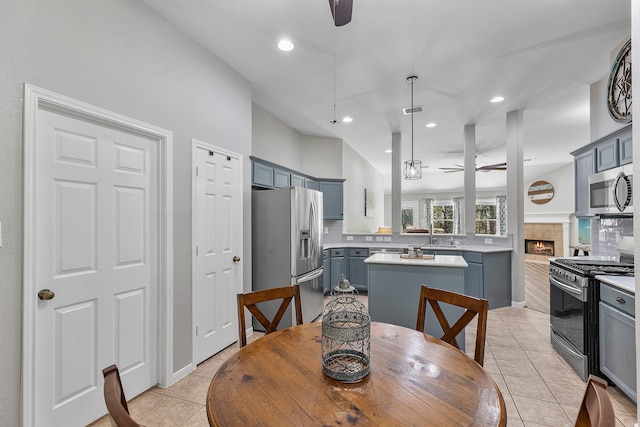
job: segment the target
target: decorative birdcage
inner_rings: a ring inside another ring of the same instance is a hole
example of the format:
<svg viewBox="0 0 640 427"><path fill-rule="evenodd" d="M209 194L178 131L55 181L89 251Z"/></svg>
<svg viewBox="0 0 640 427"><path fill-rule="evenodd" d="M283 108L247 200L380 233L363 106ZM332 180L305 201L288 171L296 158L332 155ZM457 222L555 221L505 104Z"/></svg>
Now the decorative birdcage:
<svg viewBox="0 0 640 427"><path fill-rule="evenodd" d="M370 318L367 307L356 298L358 292L343 275L338 285L331 290L332 300L327 304L323 314L321 343L323 371L325 375L341 382L350 383L358 382L367 376L370 371Z"/></svg>

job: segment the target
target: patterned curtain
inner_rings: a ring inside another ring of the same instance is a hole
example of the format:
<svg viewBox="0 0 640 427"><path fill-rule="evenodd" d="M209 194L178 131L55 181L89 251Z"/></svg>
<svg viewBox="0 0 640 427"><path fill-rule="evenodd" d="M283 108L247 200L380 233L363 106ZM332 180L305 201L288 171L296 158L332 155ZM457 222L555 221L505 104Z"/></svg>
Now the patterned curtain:
<svg viewBox="0 0 640 427"><path fill-rule="evenodd" d="M421 228L427 229L431 232L433 216L433 209L434 199L427 198L423 198L424 208L424 216L423 214L424 221Z"/></svg>
<svg viewBox="0 0 640 427"><path fill-rule="evenodd" d="M503 196L496 196L496 210L498 226L498 234L501 236L507 236L507 209L506 196L502 195Z"/></svg>
<svg viewBox="0 0 640 427"><path fill-rule="evenodd" d="M453 234L463 234L464 224L464 208L463 203L464 197L455 197L452 199L453 203Z"/></svg>

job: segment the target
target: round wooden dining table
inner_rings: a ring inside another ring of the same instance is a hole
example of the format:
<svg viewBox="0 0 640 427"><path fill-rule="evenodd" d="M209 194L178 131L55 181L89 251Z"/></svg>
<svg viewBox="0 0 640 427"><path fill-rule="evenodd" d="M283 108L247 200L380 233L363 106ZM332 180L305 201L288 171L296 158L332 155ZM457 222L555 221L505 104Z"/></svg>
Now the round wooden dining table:
<svg viewBox="0 0 640 427"><path fill-rule="evenodd" d="M322 324L317 322L292 327L266 335L241 349L224 363L213 378L207 394L207 415L211 426L331 426L360 425L383 426L506 426L506 411L502 394L489 374L471 358L452 346L432 336L404 327L383 323L371 322L370 361L370 372L361 382L350 384L342 383L325 376L322 369L321 344Z"/></svg>

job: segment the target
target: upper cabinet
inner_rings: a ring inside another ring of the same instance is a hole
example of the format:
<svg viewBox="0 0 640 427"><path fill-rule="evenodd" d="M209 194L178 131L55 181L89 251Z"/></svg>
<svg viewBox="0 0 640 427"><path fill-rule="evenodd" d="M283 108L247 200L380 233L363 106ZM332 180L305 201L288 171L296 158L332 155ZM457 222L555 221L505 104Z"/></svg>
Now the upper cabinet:
<svg viewBox="0 0 640 427"><path fill-rule="evenodd" d="M590 175L626 164L631 163L633 159L632 144L632 129L630 124L622 129L615 132L571 153L574 157L575 199L575 216L589 216L589 187L588 180Z"/></svg>
<svg viewBox="0 0 640 427"><path fill-rule="evenodd" d="M596 172L602 171L616 167L619 165L618 138L611 138L597 145L595 149L596 157Z"/></svg>
<svg viewBox="0 0 640 427"><path fill-rule="evenodd" d="M266 165L256 162L252 162L252 186L271 188L274 186L274 167Z"/></svg>
<svg viewBox="0 0 640 427"><path fill-rule="evenodd" d="M620 165L630 164L633 160L632 139L632 132L630 128L629 130L620 135L618 139L619 143L619 151Z"/></svg>
<svg viewBox="0 0 640 427"><path fill-rule="evenodd" d="M344 180L319 180L319 188L323 195L323 203L324 219L341 220L343 219L343 184Z"/></svg>
<svg viewBox="0 0 640 427"><path fill-rule="evenodd" d="M575 216L585 216L589 215L589 192L588 179L591 174L595 173L595 150L589 150L581 154L575 155L574 162L575 202Z"/></svg>
<svg viewBox="0 0 640 427"><path fill-rule="evenodd" d="M274 169L274 188L282 188L292 186L291 179L291 173L275 168Z"/></svg>
<svg viewBox="0 0 640 427"><path fill-rule="evenodd" d="M270 189L296 186L308 188L323 192L323 207L324 219L339 220L343 219L343 179L321 179L304 175L300 173L258 158L251 157L252 163L252 187L256 189Z"/></svg>

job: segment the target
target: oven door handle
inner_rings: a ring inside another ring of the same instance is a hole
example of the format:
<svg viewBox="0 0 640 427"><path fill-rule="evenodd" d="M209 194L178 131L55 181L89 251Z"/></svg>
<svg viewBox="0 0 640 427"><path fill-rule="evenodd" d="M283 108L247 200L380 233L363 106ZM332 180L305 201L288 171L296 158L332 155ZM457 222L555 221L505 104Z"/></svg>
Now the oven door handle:
<svg viewBox="0 0 640 427"><path fill-rule="evenodd" d="M564 350L568 352L572 355L577 358L579 358L583 357L583 355L570 347L570 346L565 343L566 339L554 331L551 335L557 344L561 346Z"/></svg>
<svg viewBox="0 0 640 427"><path fill-rule="evenodd" d="M587 301L586 300L585 295L584 297L582 289L577 289L571 286L565 284L559 281L552 277L549 277L550 283L555 286L561 290L573 295L574 295L583 302Z"/></svg>

